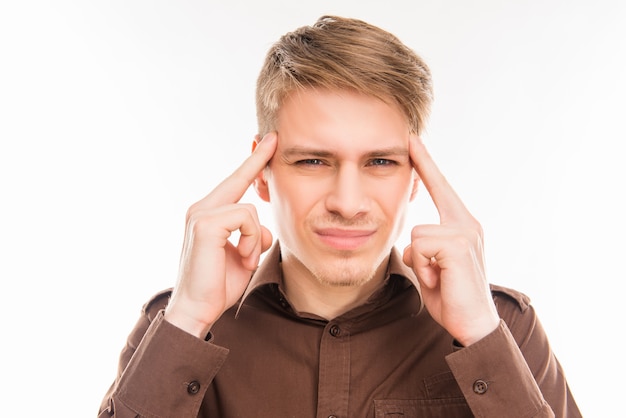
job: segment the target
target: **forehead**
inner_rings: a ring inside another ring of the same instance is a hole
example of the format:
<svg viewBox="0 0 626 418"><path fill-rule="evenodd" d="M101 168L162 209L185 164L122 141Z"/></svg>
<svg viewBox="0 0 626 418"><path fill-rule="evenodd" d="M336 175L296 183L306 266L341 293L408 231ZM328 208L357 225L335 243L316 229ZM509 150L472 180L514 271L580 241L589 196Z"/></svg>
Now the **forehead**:
<svg viewBox="0 0 626 418"><path fill-rule="evenodd" d="M334 152L369 152L373 150L403 147L408 148L409 126L407 119L399 106L374 97L346 90L303 89L293 92L285 98L278 113L277 128L279 139L279 148L292 147L303 147L328 150Z"/></svg>

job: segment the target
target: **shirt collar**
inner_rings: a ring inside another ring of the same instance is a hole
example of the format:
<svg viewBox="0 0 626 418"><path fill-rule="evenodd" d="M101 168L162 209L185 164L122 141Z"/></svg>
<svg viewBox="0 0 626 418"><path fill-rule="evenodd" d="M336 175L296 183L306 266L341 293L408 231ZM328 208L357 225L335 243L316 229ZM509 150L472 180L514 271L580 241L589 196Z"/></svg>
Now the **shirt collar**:
<svg viewBox="0 0 626 418"><path fill-rule="evenodd" d="M263 261L254 273L241 299L238 309L239 310L249 295L262 286L272 284L277 284L282 288L282 281L280 245L277 240L266 255ZM420 285L412 269L405 264L402 260L402 256L397 248L394 247L391 252L390 257L386 280L391 276L400 276L405 278L413 285L420 296L421 305L422 303L421 299Z"/></svg>

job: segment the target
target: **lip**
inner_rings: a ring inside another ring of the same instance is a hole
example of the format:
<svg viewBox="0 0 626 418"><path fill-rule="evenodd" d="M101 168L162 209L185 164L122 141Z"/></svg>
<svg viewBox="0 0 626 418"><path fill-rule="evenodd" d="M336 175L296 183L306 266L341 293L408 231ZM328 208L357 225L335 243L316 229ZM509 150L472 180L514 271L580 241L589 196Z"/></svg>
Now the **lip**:
<svg viewBox="0 0 626 418"><path fill-rule="evenodd" d="M353 250L357 249L366 243L374 234L376 230L359 230L351 229L329 228L322 229L319 229L315 231L317 235L323 243L337 250Z"/></svg>

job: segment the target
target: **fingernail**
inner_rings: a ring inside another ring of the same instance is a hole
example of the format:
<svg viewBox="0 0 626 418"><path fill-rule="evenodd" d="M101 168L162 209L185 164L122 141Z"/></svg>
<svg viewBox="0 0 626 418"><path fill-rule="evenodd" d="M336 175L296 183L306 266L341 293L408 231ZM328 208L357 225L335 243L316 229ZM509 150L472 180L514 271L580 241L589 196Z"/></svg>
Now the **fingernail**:
<svg viewBox="0 0 626 418"><path fill-rule="evenodd" d="M263 138L261 142L265 141L270 142L276 139L277 137L277 136L276 132L272 131L272 132L267 133Z"/></svg>

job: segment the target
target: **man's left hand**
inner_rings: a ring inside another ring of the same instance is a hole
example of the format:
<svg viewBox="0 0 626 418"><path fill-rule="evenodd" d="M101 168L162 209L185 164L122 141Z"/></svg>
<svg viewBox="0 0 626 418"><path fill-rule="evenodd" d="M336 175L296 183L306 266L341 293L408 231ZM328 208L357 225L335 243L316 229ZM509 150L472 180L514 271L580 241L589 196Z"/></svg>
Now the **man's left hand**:
<svg viewBox="0 0 626 418"><path fill-rule="evenodd" d="M440 225L419 225L412 228L411 244L404 249L403 261L414 270L421 286L421 293L424 303L432 317L452 335L456 340L465 346L469 346L495 330L499 323L499 317L491 295L485 271L482 227L476 219L472 216L436 165L419 137L410 136L410 156L413 166L429 193L438 211L440 218Z"/></svg>

